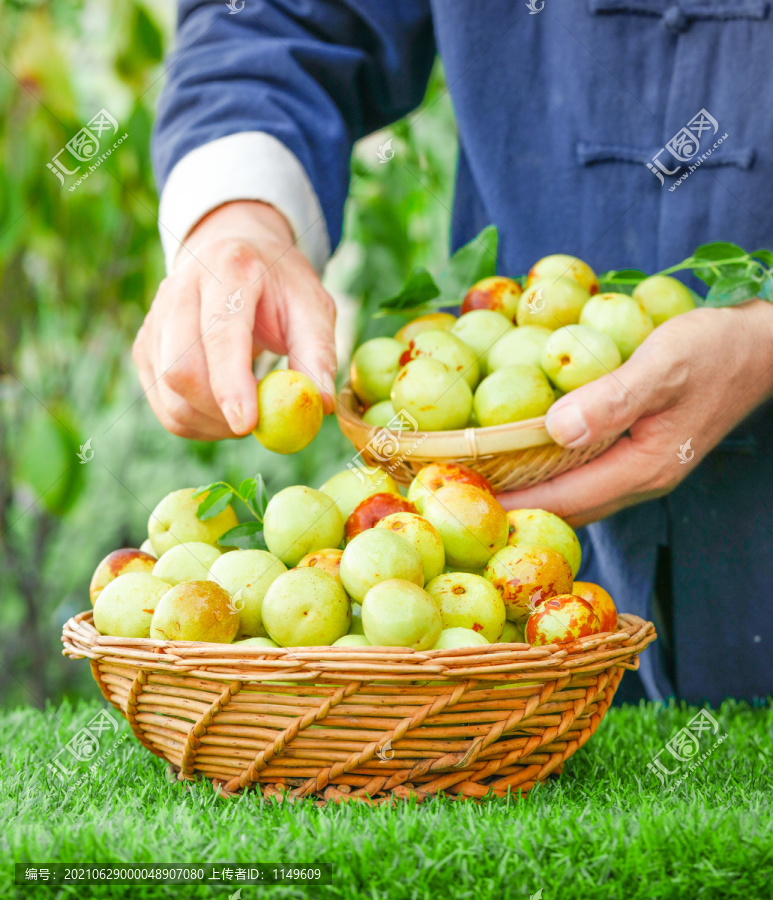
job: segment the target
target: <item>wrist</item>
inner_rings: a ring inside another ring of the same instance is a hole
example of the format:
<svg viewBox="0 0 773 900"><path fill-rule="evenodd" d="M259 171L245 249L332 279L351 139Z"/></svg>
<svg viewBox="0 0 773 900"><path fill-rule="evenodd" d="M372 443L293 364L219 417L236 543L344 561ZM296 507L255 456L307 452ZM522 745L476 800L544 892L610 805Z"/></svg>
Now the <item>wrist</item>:
<svg viewBox="0 0 773 900"><path fill-rule="evenodd" d="M745 371L751 375L750 391L758 396L760 402L773 395L773 302L756 299L721 311L728 315L742 316L745 326L743 340L742 354L746 361Z"/></svg>
<svg viewBox="0 0 773 900"><path fill-rule="evenodd" d="M294 243L294 236L289 223L283 214L271 205L257 201L235 201L224 204L208 213L192 228L184 243L188 250L195 256L203 246L226 237L247 240L251 242L275 244L282 253ZM175 268L187 254L179 253Z"/></svg>

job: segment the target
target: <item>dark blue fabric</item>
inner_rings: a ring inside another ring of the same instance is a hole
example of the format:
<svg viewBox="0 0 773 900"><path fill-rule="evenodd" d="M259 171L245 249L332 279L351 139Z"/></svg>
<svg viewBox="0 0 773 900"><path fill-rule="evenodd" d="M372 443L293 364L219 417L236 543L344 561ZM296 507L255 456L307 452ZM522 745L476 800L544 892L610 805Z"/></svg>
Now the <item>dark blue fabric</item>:
<svg viewBox="0 0 773 900"><path fill-rule="evenodd" d="M340 239L344 203L349 181L349 156L354 141L411 111L422 98L436 52L428 4L396 0L344 3L333 0L248 0L241 12L231 15L225 2L180 1L176 45L168 64L167 84L159 102L153 147L154 168L161 188L175 163L193 149L214 139L243 131L262 131L273 135L293 151L309 175L324 211L332 246Z"/></svg>
<svg viewBox="0 0 773 900"><path fill-rule="evenodd" d="M175 162L196 145L242 130L265 130L284 142L303 163L321 200L333 246L339 241L352 141L413 109L422 95L436 47L442 58L459 127L460 147L451 243L458 247L491 221L500 228L500 271L523 274L535 260L551 252L575 253L597 269L635 267L654 272L687 256L700 243L724 238L751 248L773 245L773 65L773 24L768 1L748 0L547 0L536 15L520 0L436 0L432 2L300 0L251 1L235 16L226 5L181 2L178 42L159 110L153 157L161 186ZM693 702L773 693L773 439L773 411L769 403L730 437L669 497L620 514L586 530L584 576L608 586L622 608L650 617L659 547L670 546L668 632L676 666L669 672L664 643L642 655L641 681L651 697L674 693ZM727 139L672 192L672 178L663 185L645 164L704 108Z"/></svg>

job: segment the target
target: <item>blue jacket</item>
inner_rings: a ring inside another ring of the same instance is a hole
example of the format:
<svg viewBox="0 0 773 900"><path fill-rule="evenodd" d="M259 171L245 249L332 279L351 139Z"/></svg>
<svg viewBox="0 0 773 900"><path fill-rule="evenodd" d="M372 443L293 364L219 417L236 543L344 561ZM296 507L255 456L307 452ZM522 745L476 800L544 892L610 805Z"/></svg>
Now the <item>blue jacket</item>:
<svg viewBox="0 0 773 900"><path fill-rule="evenodd" d="M531 8L522 0L337 0L249 0L241 12L230 16L227 5L182 0L177 44L160 104L153 157L161 186L178 159L197 146L240 131L266 131L290 148L305 168L322 205L331 245L339 242L352 142L409 112L420 102L436 51L442 58L458 124L460 147L451 244L461 245L491 221L500 228L500 271L518 274L548 252L574 252L596 268L635 267L654 272L687 256L700 243L724 238L750 248L773 245L773 119L765 102L773 90L773 21L768 0L532 0ZM644 655L641 678L650 697L674 693L694 702L773 693L773 514L769 500L773 481L773 421L770 404L741 426L669 497L637 507L587 529L584 576L610 588L622 608L650 618L657 572L658 594L666 600L664 637Z"/></svg>

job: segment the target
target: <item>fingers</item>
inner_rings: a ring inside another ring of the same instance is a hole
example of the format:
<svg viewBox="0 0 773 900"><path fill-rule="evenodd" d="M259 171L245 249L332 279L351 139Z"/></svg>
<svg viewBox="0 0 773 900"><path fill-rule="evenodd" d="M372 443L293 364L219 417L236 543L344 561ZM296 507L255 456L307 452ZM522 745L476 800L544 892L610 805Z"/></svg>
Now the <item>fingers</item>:
<svg viewBox="0 0 773 900"><path fill-rule="evenodd" d="M233 432L238 435L248 434L256 426L258 417L256 384L252 369L253 351L253 329L261 292L265 288L262 279L253 286L250 280L245 279L242 285L235 285L229 272L229 288L209 280L202 286L200 323L201 343L206 362L210 392L215 404Z"/></svg>
<svg viewBox="0 0 773 900"><path fill-rule="evenodd" d="M136 339L133 353L148 400L162 424L173 434L200 440L216 440L233 435L211 395L206 362L203 350L199 325L199 289L195 279L178 276L164 280L160 286L147 317Z"/></svg>
<svg viewBox="0 0 773 900"><path fill-rule="evenodd" d="M217 439L247 434L256 426L258 417L256 384L252 368L253 358L265 348L289 357L289 366L308 375L319 388L326 413L333 411L336 362L334 334L335 307L310 265L297 251L268 244L265 254L255 243L230 238L215 241L207 247L206 263L185 265L162 283L135 344L134 355L149 402L164 426L173 433L201 439Z"/></svg>
<svg viewBox="0 0 773 900"><path fill-rule="evenodd" d="M335 345L335 305L329 294L324 290L315 277L314 281L307 279L294 281L289 287L286 334L289 367L305 374L315 383L321 394L325 413L333 413L335 401L335 388L334 381L337 365Z"/></svg>
<svg viewBox="0 0 773 900"><path fill-rule="evenodd" d="M556 443L569 448L585 447L622 434L641 418L651 416L657 422L657 413L669 406L678 393L680 381L672 372L679 367L658 340L648 346L642 345L625 364L604 376L564 396L551 407L546 416L546 428Z"/></svg>
<svg viewBox="0 0 773 900"><path fill-rule="evenodd" d="M679 471L678 460L667 462L664 454L645 451L633 438L624 437L597 459L570 472L528 489L500 494L498 499L506 509L542 508L552 512L567 520L572 527L579 527L604 518L624 508L667 493L677 484L683 473Z"/></svg>
<svg viewBox="0 0 773 900"><path fill-rule="evenodd" d="M163 385L162 378L156 375L148 351L151 344L149 331L142 327L133 346L133 357L137 365L141 384L145 395L153 410L161 423L169 432L178 436L199 440L213 440L221 438L228 429L224 422L217 422L202 414L181 397Z"/></svg>

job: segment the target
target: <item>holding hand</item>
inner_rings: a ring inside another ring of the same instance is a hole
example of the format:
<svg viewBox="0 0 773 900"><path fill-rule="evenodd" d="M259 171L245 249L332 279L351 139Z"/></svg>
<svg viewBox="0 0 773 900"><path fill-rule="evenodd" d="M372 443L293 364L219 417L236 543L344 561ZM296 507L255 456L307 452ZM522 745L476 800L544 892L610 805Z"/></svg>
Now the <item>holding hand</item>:
<svg viewBox="0 0 773 900"><path fill-rule="evenodd" d="M498 498L506 508L543 508L554 512L576 527L607 517L621 509L669 493L716 444L761 403L773 395L773 304L757 299L734 308L699 309L678 316L660 325L620 368L562 397L547 413L546 426L555 441L565 447L582 448L624 434L607 452L588 464L535 487L503 494ZM690 439L695 456L687 466L680 463L679 449Z"/></svg>
<svg viewBox="0 0 773 900"><path fill-rule="evenodd" d="M292 232L285 218L271 206L250 201L225 204L202 219L185 241L172 274L163 280L134 344L133 354L147 398L162 424L173 434L199 440L214 440L248 434L257 424L257 395L251 362L265 349L289 357L289 366L309 376L321 392L325 413L333 411L336 362L334 336L335 306L306 257L294 247Z"/></svg>

